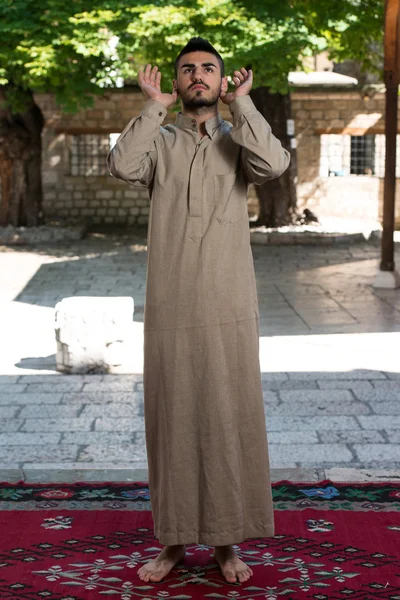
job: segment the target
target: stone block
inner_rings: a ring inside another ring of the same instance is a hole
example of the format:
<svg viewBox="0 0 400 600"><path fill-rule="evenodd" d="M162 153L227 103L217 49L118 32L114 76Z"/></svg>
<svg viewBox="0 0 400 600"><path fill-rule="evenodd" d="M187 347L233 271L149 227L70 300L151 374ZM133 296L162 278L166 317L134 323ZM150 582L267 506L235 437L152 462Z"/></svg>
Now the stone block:
<svg viewBox="0 0 400 600"><path fill-rule="evenodd" d="M96 192L96 198L101 199L110 199L114 197L114 192L111 190L100 190Z"/></svg>
<svg viewBox="0 0 400 600"><path fill-rule="evenodd" d="M133 316L134 308L133 297L103 297L78 296L65 298L55 306L55 331L57 346L56 362L57 370L68 373L117 373L130 372L135 340Z"/></svg>

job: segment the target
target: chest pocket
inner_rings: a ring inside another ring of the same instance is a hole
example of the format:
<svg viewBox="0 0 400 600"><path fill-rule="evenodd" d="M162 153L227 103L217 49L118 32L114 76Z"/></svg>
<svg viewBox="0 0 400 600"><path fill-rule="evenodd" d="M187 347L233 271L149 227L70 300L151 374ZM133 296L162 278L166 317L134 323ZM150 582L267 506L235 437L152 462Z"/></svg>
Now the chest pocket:
<svg viewBox="0 0 400 600"><path fill-rule="evenodd" d="M217 174L213 176L214 198L216 208L215 217L221 225L248 220L247 201L247 187L241 170L236 172L225 174Z"/></svg>

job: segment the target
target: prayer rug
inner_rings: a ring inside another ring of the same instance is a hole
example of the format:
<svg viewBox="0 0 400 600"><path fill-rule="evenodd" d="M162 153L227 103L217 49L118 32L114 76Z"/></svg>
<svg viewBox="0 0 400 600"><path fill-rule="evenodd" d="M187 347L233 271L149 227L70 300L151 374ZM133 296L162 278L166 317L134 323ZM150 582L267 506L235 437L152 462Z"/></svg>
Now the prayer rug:
<svg viewBox="0 0 400 600"><path fill-rule="evenodd" d="M318 483L294 483L282 481L273 484L276 532L273 537L248 539L235 546L237 553L253 570L253 576L244 583L227 583L212 556L213 547L189 543L185 560L177 565L163 581L145 583L138 578L137 571L141 564L156 556L162 547L154 536L149 493L147 482L48 484L0 483L0 600L99 600L106 597L124 600L211 600L215 599L238 600L278 599L301 600L342 600L346 598L361 600L400 599L400 483L335 483L325 480Z"/></svg>

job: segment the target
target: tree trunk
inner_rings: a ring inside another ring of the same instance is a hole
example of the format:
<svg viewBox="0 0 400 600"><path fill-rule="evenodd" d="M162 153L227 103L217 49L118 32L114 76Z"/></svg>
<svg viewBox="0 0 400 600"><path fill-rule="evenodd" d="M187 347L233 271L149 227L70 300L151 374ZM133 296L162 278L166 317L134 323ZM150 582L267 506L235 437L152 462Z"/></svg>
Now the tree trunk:
<svg viewBox="0 0 400 600"><path fill-rule="evenodd" d="M297 201L295 184L297 172L297 158L295 148L291 148L290 137L287 132L287 120L291 118L291 102L290 95L272 94L267 87L260 87L249 92L256 107L271 125L272 131L282 144L291 154L291 159L289 167L282 175L259 186L255 186L260 206L260 212L257 221L251 223L251 226L277 227L293 223L297 217L296 208Z"/></svg>
<svg viewBox="0 0 400 600"><path fill-rule="evenodd" d="M44 119L40 108L35 104L32 93L27 93L25 109L17 113L12 113L9 106L3 102L3 106L0 110L0 166L1 188L0 213L0 225L27 226L35 226L43 222L42 207L41 152L41 135L44 124Z"/></svg>

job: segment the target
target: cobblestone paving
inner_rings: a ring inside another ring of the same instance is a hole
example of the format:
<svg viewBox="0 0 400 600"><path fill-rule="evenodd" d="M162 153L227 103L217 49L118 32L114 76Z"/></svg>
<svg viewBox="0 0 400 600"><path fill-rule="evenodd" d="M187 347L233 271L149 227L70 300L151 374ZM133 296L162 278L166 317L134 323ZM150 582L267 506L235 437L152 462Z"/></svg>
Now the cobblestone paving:
<svg viewBox="0 0 400 600"><path fill-rule="evenodd" d="M310 246L253 246L260 308L260 354L271 463L272 468L312 467L318 469L351 468L400 469L400 290L377 290L372 287L379 261L380 247L375 242L336 247ZM135 302L135 320L142 323L145 288L146 258L145 238L141 231L127 235L95 235L67 246L0 249L0 323L2 333L0 356L0 469L146 469L142 375L61 375L55 373L53 307L58 300L71 295L133 295ZM400 257L397 243L397 265Z"/></svg>

